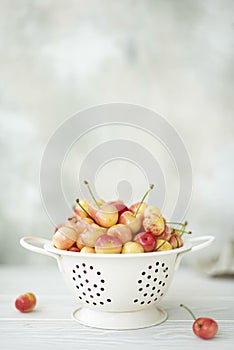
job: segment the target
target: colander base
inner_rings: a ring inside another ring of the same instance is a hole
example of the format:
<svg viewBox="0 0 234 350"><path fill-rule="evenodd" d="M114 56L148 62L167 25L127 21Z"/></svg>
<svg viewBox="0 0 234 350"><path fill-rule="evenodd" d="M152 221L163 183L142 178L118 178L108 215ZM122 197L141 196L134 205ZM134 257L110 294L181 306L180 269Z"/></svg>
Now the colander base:
<svg viewBox="0 0 234 350"><path fill-rule="evenodd" d="M155 307L145 309L131 312L109 312L97 311L92 309L84 308L79 308L73 312L73 318L81 324L92 327L96 328L107 329L119 330L134 329L144 328L157 325L163 322L167 319L167 315L166 311Z"/></svg>

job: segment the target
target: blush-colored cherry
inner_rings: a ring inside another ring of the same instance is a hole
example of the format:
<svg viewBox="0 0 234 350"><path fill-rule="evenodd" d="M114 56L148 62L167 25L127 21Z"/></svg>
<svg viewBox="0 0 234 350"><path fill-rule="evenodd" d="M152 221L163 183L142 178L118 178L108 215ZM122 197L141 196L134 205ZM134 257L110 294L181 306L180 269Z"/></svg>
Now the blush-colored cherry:
<svg viewBox="0 0 234 350"><path fill-rule="evenodd" d="M196 318L193 312L186 306L182 304L180 306L186 309L190 314L194 320L193 326L193 330L194 334L203 339L209 339L213 338L216 334L218 330L218 325L216 321L210 318L202 317Z"/></svg>

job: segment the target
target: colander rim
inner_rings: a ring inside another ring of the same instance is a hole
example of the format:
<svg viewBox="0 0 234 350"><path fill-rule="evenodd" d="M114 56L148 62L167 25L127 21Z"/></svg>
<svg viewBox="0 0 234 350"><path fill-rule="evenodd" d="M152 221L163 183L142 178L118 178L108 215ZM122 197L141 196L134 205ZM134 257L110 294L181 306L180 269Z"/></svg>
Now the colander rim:
<svg viewBox="0 0 234 350"><path fill-rule="evenodd" d="M73 257L80 257L84 258L91 257L95 259L103 258L107 259L109 258L124 259L122 258L131 259L135 258L158 257L167 255L171 255L181 253L185 251L190 251L192 248L192 244L188 239L183 245L182 247L173 249L172 250L168 250L156 252L139 253L131 254L120 254L122 253L114 254L91 254L85 253L75 252L64 250L59 249L54 247L52 242L44 244L44 248L47 252L54 253L58 255L68 256Z"/></svg>

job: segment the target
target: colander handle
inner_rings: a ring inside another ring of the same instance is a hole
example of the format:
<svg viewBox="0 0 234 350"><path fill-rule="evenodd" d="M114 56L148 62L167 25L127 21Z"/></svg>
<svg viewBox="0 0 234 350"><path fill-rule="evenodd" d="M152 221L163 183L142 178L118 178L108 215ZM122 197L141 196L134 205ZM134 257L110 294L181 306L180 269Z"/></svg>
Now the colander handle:
<svg viewBox="0 0 234 350"><path fill-rule="evenodd" d="M191 252L197 251L206 247L210 245L215 239L215 237L213 236L208 235L206 236L202 236L189 239L189 243L190 241L192 244Z"/></svg>
<svg viewBox="0 0 234 350"><path fill-rule="evenodd" d="M180 253L178 253L175 264L175 270L177 270L179 266L181 259L185 253L197 251L206 247L212 243L215 239L215 237L214 236L206 235L207 236L194 237L196 238L189 239L189 241L192 245L192 247Z"/></svg>
<svg viewBox="0 0 234 350"><path fill-rule="evenodd" d="M20 244L25 248L33 252L34 252L45 255L50 256L56 259L60 269L61 271L61 264L59 255L49 252L43 248L44 244L46 244L50 243L50 241L46 239L38 237L22 237L20 240Z"/></svg>

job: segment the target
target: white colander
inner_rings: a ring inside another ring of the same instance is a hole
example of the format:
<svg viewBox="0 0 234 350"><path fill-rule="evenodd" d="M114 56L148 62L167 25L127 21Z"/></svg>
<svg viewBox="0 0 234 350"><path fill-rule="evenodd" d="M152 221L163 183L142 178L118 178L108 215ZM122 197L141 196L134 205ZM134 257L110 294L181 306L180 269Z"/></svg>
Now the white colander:
<svg viewBox="0 0 234 350"><path fill-rule="evenodd" d="M147 327L159 324L166 320L167 314L165 311L157 307L162 298L164 297L171 283L175 271L178 267L182 256L189 251L195 251L203 248L207 246L214 240L214 236L204 236L187 240L181 248L165 251L148 253L132 254L86 254L61 250L54 248L51 241L42 238L28 237L21 238L20 242L22 246L31 251L54 257L57 261L60 270L63 274L67 283L80 306L73 314L74 319L82 324L98 328L111 329L134 329Z"/></svg>

